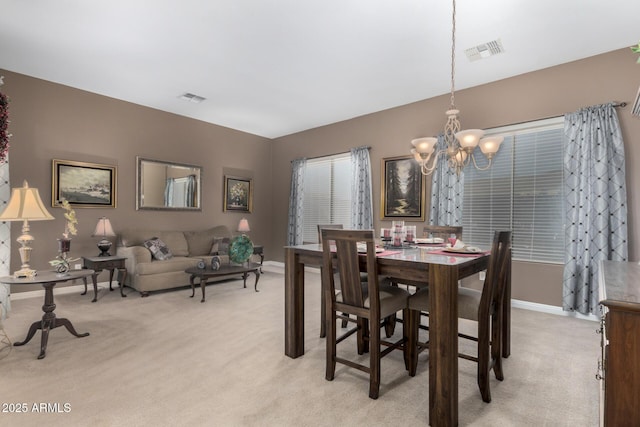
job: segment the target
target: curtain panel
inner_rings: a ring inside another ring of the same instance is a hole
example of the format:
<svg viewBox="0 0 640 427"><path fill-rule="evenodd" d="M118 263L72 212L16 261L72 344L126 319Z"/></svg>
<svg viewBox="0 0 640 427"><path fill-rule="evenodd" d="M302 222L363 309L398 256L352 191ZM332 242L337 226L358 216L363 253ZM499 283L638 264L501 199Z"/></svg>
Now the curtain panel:
<svg viewBox="0 0 640 427"><path fill-rule="evenodd" d="M616 112L612 103L585 108L565 115L565 193L567 208L565 235L566 254L563 276L563 310L579 312L583 314L596 313L598 305L598 265L600 260L626 261L628 256L627 249L627 197L625 179L625 161L623 140Z"/></svg>
<svg viewBox="0 0 640 427"><path fill-rule="evenodd" d="M460 172L459 178L453 169L448 166L448 158L442 157L438 161L435 171L432 174L432 184L429 223L431 225L440 225L453 226L462 225L462 214L464 190L464 171ZM442 134L438 136L438 142L436 146L436 152L447 147Z"/></svg>
<svg viewBox="0 0 640 427"><path fill-rule="evenodd" d="M288 228L287 245L291 246L295 245L299 245L303 243L303 221L304 181L306 165L306 158L296 159L292 161L292 171L288 218Z"/></svg>
<svg viewBox="0 0 640 427"><path fill-rule="evenodd" d="M351 169L352 173L351 204L351 227L357 229L373 229L373 207L372 188L371 167L370 162L369 147L360 147L351 149Z"/></svg>

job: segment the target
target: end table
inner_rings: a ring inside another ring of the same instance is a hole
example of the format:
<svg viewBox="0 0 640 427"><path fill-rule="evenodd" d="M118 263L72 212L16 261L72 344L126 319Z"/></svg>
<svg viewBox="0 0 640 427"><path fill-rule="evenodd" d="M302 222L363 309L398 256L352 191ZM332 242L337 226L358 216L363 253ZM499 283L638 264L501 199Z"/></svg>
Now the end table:
<svg viewBox="0 0 640 427"><path fill-rule="evenodd" d="M121 297L127 297L123 292L123 287L127 272L125 265L126 257L116 256L95 256L91 257L82 257L83 261L83 268L94 270L92 277L94 292L94 298L92 302L97 302L97 275L104 270L109 270L110 274L109 279L109 287L110 291L113 291L112 284L113 276L116 269L119 273L117 279L120 289ZM87 292L87 279L85 275L83 279L85 288L83 293L80 295L85 295Z"/></svg>

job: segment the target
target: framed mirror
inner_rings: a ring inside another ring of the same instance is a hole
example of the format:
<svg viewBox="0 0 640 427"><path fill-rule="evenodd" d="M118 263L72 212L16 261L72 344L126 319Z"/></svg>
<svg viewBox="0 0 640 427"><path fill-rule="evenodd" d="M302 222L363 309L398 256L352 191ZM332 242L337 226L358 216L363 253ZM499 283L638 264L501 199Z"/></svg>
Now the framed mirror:
<svg viewBox="0 0 640 427"><path fill-rule="evenodd" d="M136 210L146 209L155 210L188 210L201 211L201 178L202 170L201 166L154 160L137 156Z"/></svg>

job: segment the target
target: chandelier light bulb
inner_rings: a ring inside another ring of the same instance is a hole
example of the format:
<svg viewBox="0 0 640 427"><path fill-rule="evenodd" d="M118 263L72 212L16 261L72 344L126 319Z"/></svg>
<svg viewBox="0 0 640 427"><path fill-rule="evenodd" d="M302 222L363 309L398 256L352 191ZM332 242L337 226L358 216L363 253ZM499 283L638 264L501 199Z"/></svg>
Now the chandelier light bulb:
<svg viewBox="0 0 640 427"><path fill-rule="evenodd" d="M481 138L480 143L480 148L483 154L484 154L488 157L489 155L493 156L498 151L500 146L504 139L504 137L500 136L493 136L489 137Z"/></svg>
<svg viewBox="0 0 640 427"><path fill-rule="evenodd" d="M464 149L472 149L476 147L484 134L484 131L480 129L471 129L467 130L464 130L456 133L455 136L459 142L460 146Z"/></svg>
<svg viewBox="0 0 640 427"><path fill-rule="evenodd" d="M433 137L425 137L421 138L418 138L411 141L412 145L415 147L415 151L421 154L425 154L429 155L434 152L434 148L437 142L437 138Z"/></svg>

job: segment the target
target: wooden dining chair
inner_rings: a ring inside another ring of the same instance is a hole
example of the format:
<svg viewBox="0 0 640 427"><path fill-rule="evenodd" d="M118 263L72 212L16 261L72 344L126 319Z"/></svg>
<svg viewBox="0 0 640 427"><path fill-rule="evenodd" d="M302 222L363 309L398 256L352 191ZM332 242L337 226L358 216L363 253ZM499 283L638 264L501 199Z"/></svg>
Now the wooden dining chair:
<svg viewBox="0 0 640 427"><path fill-rule="evenodd" d="M504 379L502 364L502 345L503 315L502 307L510 271L511 255L511 231L497 231L494 235L485 282L482 291L465 288L458 288L458 317L477 322L477 336L472 336L460 333L461 338L469 339L477 342L477 356L459 354L460 357L477 363L477 381L484 402L491 402L489 375L492 368L496 378L501 381ZM429 293L428 288L423 288L410 297L408 301L409 311L408 328L409 373L412 377L416 374L418 354L423 350L428 348L428 342L419 342L419 336L421 313L429 311Z"/></svg>
<svg viewBox="0 0 640 427"><path fill-rule="evenodd" d="M407 302L409 295L405 290L387 285L386 280L380 281L377 272L377 263L373 230L346 230L324 229L322 233L322 242L323 254L322 273L323 289L327 303L326 372L326 380L333 381L337 362L370 374L369 398L378 399L380 383L380 359L395 349L403 349L405 366L408 369L408 355L406 329L403 327L403 337L394 343L380 338L380 330L385 318L401 310L404 316L408 316ZM337 344L356 333L357 353L362 354L369 350L369 362L368 366L346 358L337 356ZM337 337L336 320L345 318L343 313L356 317L356 327ZM368 277L365 293L361 280L360 269L361 261L365 264ZM341 285L341 292L336 294L333 267L337 268ZM361 260L357 245L363 241L366 245L365 259ZM335 253L331 248L335 244ZM381 350L382 345L387 348Z"/></svg>
<svg viewBox="0 0 640 427"><path fill-rule="evenodd" d="M320 337L322 338L326 337L326 303L325 294L321 286L321 314ZM318 238L318 242L322 245L322 235L321 231L324 229L343 229L343 224L317 224ZM347 320L343 320L342 325L343 329L347 326ZM339 281L336 286L336 292L339 292Z"/></svg>
<svg viewBox="0 0 640 427"><path fill-rule="evenodd" d="M432 237L443 238L446 244L448 238L453 234L455 234L457 239L462 240L463 228L462 226L450 226L428 225L423 226L423 237Z"/></svg>

